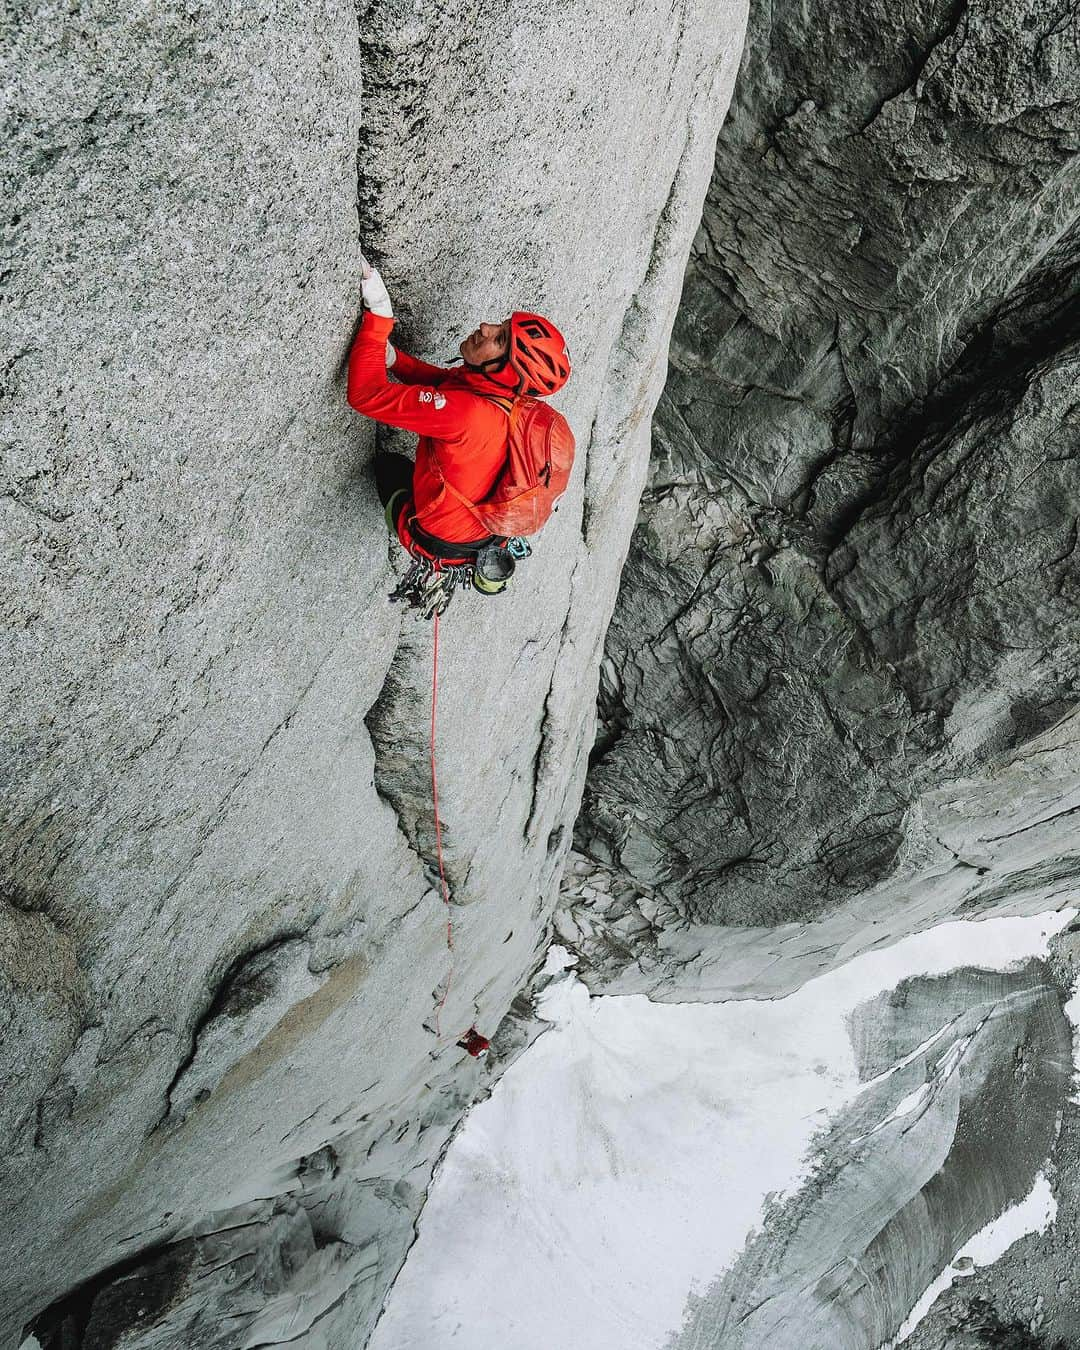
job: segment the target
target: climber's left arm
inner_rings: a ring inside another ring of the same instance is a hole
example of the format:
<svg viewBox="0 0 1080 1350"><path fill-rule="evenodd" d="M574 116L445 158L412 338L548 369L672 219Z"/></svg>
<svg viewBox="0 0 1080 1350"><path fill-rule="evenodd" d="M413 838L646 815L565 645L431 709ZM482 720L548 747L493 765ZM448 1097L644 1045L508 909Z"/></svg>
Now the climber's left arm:
<svg viewBox="0 0 1080 1350"><path fill-rule="evenodd" d="M365 314L350 354L348 373L348 401L355 410L382 423L448 442L460 440L467 434L477 415L477 406L485 410L488 405L466 390L450 389L444 393L429 384L405 385L390 382L386 366L386 346L394 320L369 310Z"/></svg>
<svg viewBox="0 0 1080 1350"><path fill-rule="evenodd" d="M392 371L394 378L408 385L422 384L437 386L452 372L419 359L388 343L388 356L387 365Z"/></svg>

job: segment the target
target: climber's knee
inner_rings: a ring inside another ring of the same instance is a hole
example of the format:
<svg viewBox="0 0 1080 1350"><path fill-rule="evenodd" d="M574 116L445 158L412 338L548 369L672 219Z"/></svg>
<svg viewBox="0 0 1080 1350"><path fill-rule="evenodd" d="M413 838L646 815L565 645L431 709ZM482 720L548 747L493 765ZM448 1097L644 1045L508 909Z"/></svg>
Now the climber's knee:
<svg viewBox="0 0 1080 1350"><path fill-rule="evenodd" d="M409 489L400 488L392 493L385 505L385 518L388 530L392 535L397 533L397 518L409 497Z"/></svg>
<svg viewBox="0 0 1080 1350"><path fill-rule="evenodd" d="M372 462L372 468L379 497L384 507L388 506L392 498L403 490L407 493L411 491L414 466L413 462L403 455L392 453L378 453Z"/></svg>

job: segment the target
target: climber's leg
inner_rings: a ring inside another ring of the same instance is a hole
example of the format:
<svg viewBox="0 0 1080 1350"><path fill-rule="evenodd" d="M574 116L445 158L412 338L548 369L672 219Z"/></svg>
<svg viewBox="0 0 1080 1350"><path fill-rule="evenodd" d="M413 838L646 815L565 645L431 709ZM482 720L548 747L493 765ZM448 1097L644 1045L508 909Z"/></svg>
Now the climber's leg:
<svg viewBox="0 0 1080 1350"><path fill-rule="evenodd" d="M403 455L392 453L381 453L374 456L373 469L379 498L386 511L387 526L391 532L395 532L397 514L410 496L412 490L413 462Z"/></svg>

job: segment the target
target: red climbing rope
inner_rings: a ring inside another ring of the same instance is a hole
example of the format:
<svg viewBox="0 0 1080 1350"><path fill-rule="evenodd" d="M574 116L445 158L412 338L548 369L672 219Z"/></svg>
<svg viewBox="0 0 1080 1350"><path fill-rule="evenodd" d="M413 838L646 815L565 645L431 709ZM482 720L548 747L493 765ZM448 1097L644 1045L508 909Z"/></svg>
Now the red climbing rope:
<svg viewBox="0 0 1080 1350"><path fill-rule="evenodd" d="M454 972L454 942L450 893L444 867L435 752L438 691L439 614L437 609L433 614L434 627L430 749L431 779L438 868L443 900L446 907L446 942L450 960L444 991L436 1008L435 1023L436 1037L441 1040L441 1015L448 999ZM474 1025L457 1040L457 1045L466 1050L471 1057L478 1058L490 1048L490 1041L479 1033Z"/></svg>
<svg viewBox="0 0 1080 1350"><path fill-rule="evenodd" d="M445 988L436 1010L436 1035L441 1038L441 1014L448 998L454 968L453 961L453 936L451 903L449 889L444 868L438 794L435 747L438 682L439 616L437 609L434 617L433 672L431 706L431 725L430 748L431 779L438 867L443 899L446 906L446 939L450 960Z"/></svg>

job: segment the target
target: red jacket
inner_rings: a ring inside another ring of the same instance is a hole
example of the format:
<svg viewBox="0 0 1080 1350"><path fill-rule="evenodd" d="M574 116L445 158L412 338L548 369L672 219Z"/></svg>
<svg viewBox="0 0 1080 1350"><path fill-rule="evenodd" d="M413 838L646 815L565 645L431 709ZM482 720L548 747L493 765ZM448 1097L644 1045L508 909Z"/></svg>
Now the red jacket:
<svg viewBox="0 0 1080 1350"><path fill-rule="evenodd" d="M349 357L348 401L355 410L382 423L419 434L413 480L413 512L424 531L449 542L473 542L488 535L470 511L444 489L443 478L472 502L481 501L491 490L508 454L508 416L500 406L473 391L499 392L485 376L466 369L446 369L425 363L398 350L392 370L400 385L387 379L386 344L395 320L366 312Z"/></svg>

